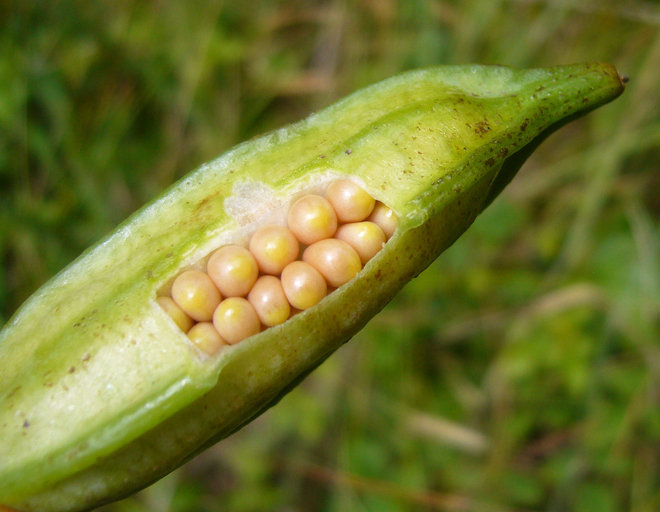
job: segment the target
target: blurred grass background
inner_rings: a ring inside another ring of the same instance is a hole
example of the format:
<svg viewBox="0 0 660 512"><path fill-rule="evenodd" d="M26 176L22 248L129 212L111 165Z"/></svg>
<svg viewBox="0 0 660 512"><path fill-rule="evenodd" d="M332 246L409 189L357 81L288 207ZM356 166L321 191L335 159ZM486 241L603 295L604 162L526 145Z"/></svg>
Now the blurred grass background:
<svg viewBox="0 0 660 512"><path fill-rule="evenodd" d="M465 235L362 331L270 412L143 492L102 509L106 512L225 511L512 511L654 512L660 507L660 2L638 0L483 0L453 1L379 0L207 2L53 1L0 2L0 310L0 325L42 283L136 209L185 173L242 140L300 118L359 87L408 69L437 64L479 62L528 67L597 60L611 61L631 79L625 94L613 103L568 126L545 142L512 184Z"/></svg>

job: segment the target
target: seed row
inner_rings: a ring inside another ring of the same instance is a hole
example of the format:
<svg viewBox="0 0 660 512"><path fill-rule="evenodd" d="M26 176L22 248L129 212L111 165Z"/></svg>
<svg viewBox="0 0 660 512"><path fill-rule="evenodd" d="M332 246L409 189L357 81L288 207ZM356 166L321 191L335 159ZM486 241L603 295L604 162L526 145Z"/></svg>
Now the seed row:
<svg viewBox="0 0 660 512"><path fill-rule="evenodd" d="M353 181L344 179L331 182L324 196L309 194L292 203L287 216L287 226L270 225L259 228L252 234L247 248L233 244L223 246L214 251L207 261L206 270L187 270L178 275L171 286L170 296L159 296L156 301L197 347L209 355L226 345L234 344L265 329L282 323L299 311L312 307L334 289L350 281L383 246L396 230L397 217L389 207L377 201Z"/></svg>

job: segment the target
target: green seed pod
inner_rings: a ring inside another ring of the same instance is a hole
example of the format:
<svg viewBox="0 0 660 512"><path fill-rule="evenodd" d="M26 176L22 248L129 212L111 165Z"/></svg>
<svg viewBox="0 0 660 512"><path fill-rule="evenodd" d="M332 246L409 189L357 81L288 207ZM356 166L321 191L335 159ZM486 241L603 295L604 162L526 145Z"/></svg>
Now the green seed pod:
<svg viewBox="0 0 660 512"><path fill-rule="evenodd" d="M409 280L423 270L471 224L479 212L502 190L542 139L565 122L615 98L624 88L615 68L605 63L530 70L475 66L433 68L407 73L364 89L301 122L240 145L191 174L132 217L38 291L18 311L0 334L0 504L25 511L85 510L137 491L260 414L364 325ZM288 320L208 356L197 348L157 303L157 296L166 295L175 277L187 268L195 268L219 246L244 243L259 226L283 220L292 201L306 194L323 194L331 181L347 177L395 212L399 223L392 237L352 280Z"/></svg>

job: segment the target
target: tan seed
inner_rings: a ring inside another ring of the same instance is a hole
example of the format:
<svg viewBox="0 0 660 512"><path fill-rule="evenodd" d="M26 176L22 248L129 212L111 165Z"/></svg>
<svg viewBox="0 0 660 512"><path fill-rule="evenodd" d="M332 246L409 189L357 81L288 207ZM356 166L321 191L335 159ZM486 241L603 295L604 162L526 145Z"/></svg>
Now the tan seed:
<svg viewBox="0 0 660 512"><path fill-rule="evenodd" d="M213 324L220 336L230 344L235 344L248 337L258 333L260 330L260 321L253 307L245 298L239 297L231 297L221 302L216 309L213 315Z"/></svg>
<svg viewBox="0 0 660 512"><path fill-rule="evenodd" d="M362 265L358 254L350 245L342 240L332 239L326 239L315 243L306 248L303 254L303 260L311 265L319 271L330 285L334 287L338 287L352 279L361 269Z"/></svg>
<svg viewBox="0 0 660 512"><path fill-rule="evenodd" d="M273 276L266 275L259 278L248 295L248 300L252 305L263 324L270 327L285 322L289 317L291 312L289 303L286 297L279 279Z"/></svg>
<svg viewBox="0 0 660 512"><path fill-rule="evenodd" d="M201 322L194 325L188 332L188 337L197 347L208 355L212 355L227 344L214 327L212 323L208 322Z"/></svg>
<svg viewBox="0 0 660 512"><path fill-rule="evenodd" d="M327 283L321 274L311 265L303 261L294 261L287 266L283 271L281 277L281 283L285 294L288 300L293 307L299 310L304 310L313 306L326 296L327 292Z"/></svg>
<svg viewBox="0 0 660 512"><path fill-rule="evenodd" d="M168 314L179 328L184 332L186 332L193 326L194 322L170 297L161 296L156 299L161 308Z"/></svg>
<svg viewBox="0 0 660 512"><path fill-rule="evenodd" d="M189 316L197 321L208 321L212 318L213 312L222 299L222 296L207 274L198 270L190 270L184 272L178 276L172 284L171 295L175 303Z"/></svg>
<svg viewBox="0 0 660 512"><path fill-rule="evenodd" d="M337 227L337 218L331 204L324 198L317 195L306 195L295 202L289 210L287 219L289 228L301 243L308 245L320 240L333 236Z"/></svg>
<svg viewBox="0 0 660 512"><path fill-rule="evenodd" d="M249 245L250 250L257 262L260 270L264 273L274 275L280 275L284 267L296 259L299 253L299 245L298 241L290 230L282 226L273 225L258 229L252 236Z"/></svg>
<svg viewBox="0 0 660 512"><path fill-rule="evenodd" d="M381 228L375 223L367 221L360 222L341 225L336 233L335 237L348 243L358 254L363 265L379 252L383 247L386 241L385 235Z"/></svg>
<svg viewBox="0 0 660 512"><path fill-rule="evenodd" d="M395 213L391 209L381 202L377 202L368 220L375 223L380 226L388 239L391 237L396 229L398 223L398 219Z"/></svg>
<svg viewBox="0 0 660 512"><path fill-rule="evenodd" d="M362 187L347 179L333 181L328 187L326 193L326 197L333 207L340 222L357 222L366 219L372 211L376 202Z"/></svg>
<svg viewBox="0 0 660 512"><path fill-rule="evenodd" d="M249 291L257 279L258 273L258 267L256 261L251 253L246 249L237 245L226 245L214 252L209 259L207 263L207 272L224 297L232 297L245 296Z"/></svg>

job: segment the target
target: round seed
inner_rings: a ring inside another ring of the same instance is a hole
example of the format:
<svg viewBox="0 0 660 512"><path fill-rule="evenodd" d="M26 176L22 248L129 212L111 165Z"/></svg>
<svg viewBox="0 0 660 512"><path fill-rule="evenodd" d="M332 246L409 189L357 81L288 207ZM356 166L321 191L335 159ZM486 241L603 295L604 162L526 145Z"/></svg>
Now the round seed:
<svg viewBox="0 0 660 512"><path fill-rule="evenodd" d="M216 353L219 349L228 344L220 335L211 322L201 322L194 325L188 332L189 339L202 351L209 355Z"/></svg>
<svg viewBox="0 0 660 512"><path fill-rule="evenodd" d="M245 296L249 291L256 280L258 275L258 266L252 254L245 248L235 245L227 245L214 252L207 262L207 270L208 274L220 291L224 297L232 297Z"/></svg>
<svg viewBox="0 0 660 512"><path fill-rule="evenodd" d="M231 297L221 302L216 309L213 315L213 324L220 336L230 344L235 344L248 337L258 333L260 330L260 321L253 307L245 298L239 297Z"/></svg>
<svg viewBox="0 0 660 512"><path fill-rule="evenodd" d="M382 249L386 241L385 235L383 231L377 224L367 221L360 222L341 225L334 236L338 239L347 242L358 254L363 265Z"/></svg>
<svg viewBox="0 0 660 512"><path fill-rule="evenodd" d="M161 308L168 314L179 328L184 332L186 332L193 326L194 322L170 297L161 296L156 299Z"/></svg>
<svg viewBox="0 0 660 512"><path fill-rule="evenodd" d="M340 222L357 222L366 219L373 210L375 203L375 199L368 194L365 190L350 180L345 179L343 180L336 180L329 185L326 192L326 197L333 207Z"/></svg>
<svg viewBox="0 0 660 512"><path fill-rule="evenodd" d="M284 267L293 261L298 257L299 249L298 241L290 230L285 227L273 225L264 227L257 230L252 236L249 244L249 248L257 262L260 270L265 274L279 275L282 271Z"/></svg>
<svg viewBox="0 0 660 512"><path fill-rule="evenodd" d="M361 263L360 258L356 251L347 243L342 240L332 239L325 239L311 245L303 252L303 260L311 265L319 271L330 285L334 287L338 287L352 279L361 269Z"/></svg>
<svg viewBox="0 0 660 512"><path fill-rule="evenodd" d="M396 229L398 221L396 214L391 209L381 202L377 202L368 220L375 223L380 226L388 239L391 237Z"/></svg>
<svg viewBox="0 0 660 512"><path fill-rule="evenodd" d="M281 324L289 318L291 312L289 303L286 297L279 279L273 276L261 276L256 282L248 296L248 300L254 308L259 318L263 324L270 327L276 325Z"/></svg>
<svg viewBox="0 0 660 512"><path fill-rule="evenodd" d="M288 300L293 307L299 310L304 310L313 306L326 296L327 292L327 285L325 280L321 274L311 265L303 261L294 261L285 267L281 276L281 285Z"/></svg>
<svg viewBox="0 0 660 512"><path fill-rule="evenodd" d="M198 270L190 270L184 272L178 276L172 284L171 295L175 303L189 316L197 321L207 321L212 318L213 312L221 300L222 296L207 274Z"/></svg>
<svg viewBox="0 0 660 512"><path fill-rule="evenodd" d="M316 195L307 195L297 200L291 207L288 213L288 224L289 228L301 243L308 245L320 240L331 237L335 233L337 226L337 218L331 204L323 197Z"/></svg>

